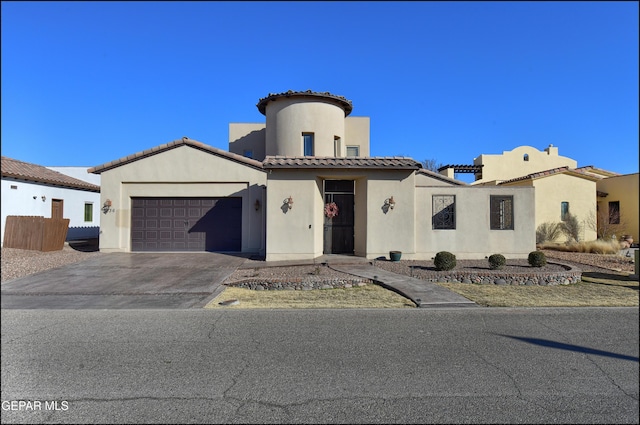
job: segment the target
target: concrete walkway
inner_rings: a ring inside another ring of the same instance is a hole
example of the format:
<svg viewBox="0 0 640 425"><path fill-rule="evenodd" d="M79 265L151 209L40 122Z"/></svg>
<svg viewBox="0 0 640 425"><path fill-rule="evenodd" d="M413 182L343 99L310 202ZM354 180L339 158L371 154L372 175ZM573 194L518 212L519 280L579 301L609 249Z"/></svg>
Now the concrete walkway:
<svg viewBox="0 0 640 425"><path fill-rule="evenodd" d="M368 264L330 264L329 265L332 269L357 276L371 279L381 286L394 291L413 301L419 308L450 307L478 307L477 304L460 295L440 286L423 280L402 275L386 271Z"/></svg>

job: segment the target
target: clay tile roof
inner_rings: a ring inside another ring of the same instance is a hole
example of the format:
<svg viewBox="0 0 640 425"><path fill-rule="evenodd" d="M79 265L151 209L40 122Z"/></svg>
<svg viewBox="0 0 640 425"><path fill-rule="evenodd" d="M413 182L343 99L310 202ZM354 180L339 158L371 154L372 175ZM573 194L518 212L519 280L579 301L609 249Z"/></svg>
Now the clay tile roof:
<svg viewBox="0 0 640 425"><path fill-rule="evenodd" d="M620 176L620 174L615 172L610 171L595 167L591 165L579 167L574 170L579 171L583 171L593 176L600 178L604 178L616 176Z"/></svg>
<svg viewBox="0 0 640 425"><path fill-rule="evenodd" d="M218 156L246 165L262 170L263 168L261 162L236 154L213 147L187 137L177 140L148 149L107 163L90 168L87 172L98 174L111 169L169 150L182 146L189 146Z"/></svg>
<svg viewBox="0 0 640 425"><path fill-rule="evenodd" d="M296 91L288 90L290 91L279 93L269 93L266 97L259 99L257 106L258 110L265 116L267 102L276 100L280 98L297 97L322 98L322 99L331 101L338 104L345 112L345 116L347 116L352 112L353 106L351 101L342 96L332 94L329 92L316 92L311 90L301 91Z"/></svg>
<svg viewBox="0 0 640 425"><path fill-rule="evenodd" d="M583 170L579 169L571 169L567 166L563 166L565 167L560 167L530 174L498 183L503 184L520 181L531 179L535 179L547 177L552 175L564 173L594 181L601 179Z"/></svg>
<svg viewBox="0 0 640 425"><path fill-rule="evenodd" d="M100 192L100 186L95 185L85 181L71 177L59 172L47 168L43 166L25 162L2 156L1 159L1 174L3 178L10 178L39 183L43 183L55 186L95 192Z"/></svg>
<svg viewBox="0 0 640 425"><path fill-rule="evenodd" d="M405 157L312 157L308 156L300 157L274 156L267 156L263 163L264 168L268 169L285 168L305 168L309 169L326 168L363 169L418 169L422 167L420 163L411 158Z"/></svg>

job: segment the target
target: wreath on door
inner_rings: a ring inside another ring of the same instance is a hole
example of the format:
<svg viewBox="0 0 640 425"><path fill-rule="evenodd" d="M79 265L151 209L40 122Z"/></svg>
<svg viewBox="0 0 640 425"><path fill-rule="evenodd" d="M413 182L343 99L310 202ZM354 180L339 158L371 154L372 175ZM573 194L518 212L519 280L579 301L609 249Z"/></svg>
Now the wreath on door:
<svg viewBox="0 0 640 425"><path fill-rule="evenodd" d="M335 202L331 202L326 204L324 210L326 216L330 218L337 216L339 211L338 207Z"/></svg>

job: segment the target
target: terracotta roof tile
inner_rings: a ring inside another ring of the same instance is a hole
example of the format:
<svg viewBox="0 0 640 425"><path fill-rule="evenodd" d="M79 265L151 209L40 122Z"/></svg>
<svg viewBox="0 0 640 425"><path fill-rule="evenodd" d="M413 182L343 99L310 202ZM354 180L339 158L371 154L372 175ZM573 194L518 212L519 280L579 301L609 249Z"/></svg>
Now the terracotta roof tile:
<svg viewBox="0 0 640 425"><path fill-rule="evenodd" d="M347 116L352 112L353 106L351 101L342 96L332 94L329 92L317 92L310 90L302 91L298 91L288 90L290 91L279 93L269 93L266 97L259 99L258 105L256 105L260 113L265 114L266 112L266 106L269 101L273 101L285 97L311 97L327 99L339 104L345 112L345 116Z"/></svg>
<svg viewBox="0 0 640 425"><path fill-rule="evenodd" d="M100 186L95 185L85 181L71 177L59 172L47 168L43 166L25 162L2 156L1 159L1 173L3 178L11 178L69 188L96 192L100 192Z"/></svg>
<svg viewBox="0 0 640 425"><path fill-rule="evenodd" d="M406 157L313 157L309 156L299 157L275 156L267 156L263 163L264 168L268 169L281 168L305 168L309 169L320 168L342 168L351 169L355 168L364 169L417 169L421 168L421 164L413 159Z"/></svg>
<svg viewBox="0 0 640 425"><path fill-rule="evenodd" d="M564 173L594 181L601 179L596 176L581 169L571 169L567 166L563 166L565 167L560 167L542 171L515 178L498 183L499 184L503 184L526 180L531 179L535 179L547 177L552 175Z"/></svg>
<svg viewBox="0 0 640 425"><path fill-rule="evenodd" d="M182 139L163 144L110 162L90 168L87 172L98 174L111 169L175 148L182 146L189 146L227 159L262 170L263 168L262 163L258 161L233 153L219 149L191 139L184 137Z"/></svg>

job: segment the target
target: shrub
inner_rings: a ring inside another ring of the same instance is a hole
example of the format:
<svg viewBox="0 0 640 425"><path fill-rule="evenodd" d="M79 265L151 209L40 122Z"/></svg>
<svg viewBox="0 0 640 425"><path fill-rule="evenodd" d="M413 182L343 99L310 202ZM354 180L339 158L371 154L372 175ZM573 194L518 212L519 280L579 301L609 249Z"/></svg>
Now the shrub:
<svg viewBox="0 0 640 425"><path fill-rule="evenodd" d="M541 251L534 251L529 253L528 258L528 262L531 266L536 267L542 267L546 265L546 258L545 254Z"/></svg>
<svg viewBox="0 0 640 425"><path fill-rule="evenodd" d="M567 242L576 242L579 240L579 236L582 227L579 222L578 218L572 214L567 214L566 219L560 224L560 228L567 238Z"/></svg>
<svg viewBox="0 0 640 425"><path fill-rule="evenodd" d="M554 242L562 233L562 229L560 223L547 222L540 224L536 230L536 243L540 244L548 242Z"/></svg>
<svg viewBox="0 0 640 425"><path fill-rule="evenodd" d="M506 259L503 255L499 254L494 254L490 256L489 256L488 260L489 262L490 268L494 270L499 270L503 269L506 263Z"/></svg>
<svg viewBox="0 0 640 425"><path fill-rule="evenodd" d="M456 259L455 255L446 251L442 251L437 253L434 259L434 263L436 270L440 271L444 270L445 271L452 270L456 265Z"/></svg>

